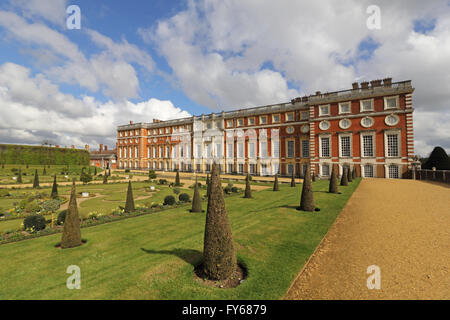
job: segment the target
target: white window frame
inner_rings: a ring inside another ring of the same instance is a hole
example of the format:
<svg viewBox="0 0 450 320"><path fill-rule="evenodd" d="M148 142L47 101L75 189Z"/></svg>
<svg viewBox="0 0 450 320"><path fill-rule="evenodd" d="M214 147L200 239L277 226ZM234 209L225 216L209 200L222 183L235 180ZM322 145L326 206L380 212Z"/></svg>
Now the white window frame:
<svg viewBox="0 0 450 320"><path fill-rule="evenodd" d="M244 125L244 119L243 118L239 118L238 120L237 118L237 127L243 127ZM242 121L242 124L240 124L240 121Z"/></svg>
<svg viewBox="0 0 450 320"><path fill-rule="evenodd" d="M248 125L255 125L255 117L249 117L248 120ZM253 123L250 123L250 120L253 120Z"/></svg>
<svg viewBox="0 0 450 320"><path fill-rule="evenodd" d="M235 143L227 143L227 157L229 158L233 158L234 144ZM231 149L230 147L231 145Z"/></svg>
<svg viewBox="0 0 450 320"><path fill-rule="evenodd" d="M261 158L267 158L268 156L268 142L266 141L260 141L259 146L260 159ZM265 148L264 149L263 144L265 144Z"/></svg>
<svg viewBox="0 0 450 320"><path fill-rule="evenodd" d="M272 123L279 123L281 122L281 118L280 114L272 114ZM278 119L276 122L275 119L276 115L278 118Z"/></svg>
<svg viewBox="0 0 450 320"><path fill-rule="evenodd" d="M374 99L372 98L373 99L368 99L360 100L360 112L373 112L374 110ZM371 106L370 110L364 110L363 107L363 103L369 101L370 101L371 105Z"/></svg>
<svg viewBox="0 0 450 320"><path fill-rule="evenodd" d="M227 120L226 124L227 122L227 128L229 128L233 127L233 120Z"/></svg>
<svg viewBox="0 0 450 320"><path fill-rule="evenodd" d="M330 163L322 163L319 165L320 171L320 176L328 177L331 174ZM324 173L324 169L323 171L324 166L328 167L328 173L326 176Z"/></svg>
<svg viewBox="0 0 450 320"><path fill-rule="evenodd" d="M393 164L388 164L386 168L387 174L389 179L400 179L401 177L401 173L400 168L402 167L398 164L392 163ZM397 169L397 177L392 177L391 175L390 168L392 167L396 167Z"/></svg>
<svg viewBox="0 0 450 320"><path fill-rule="evenodd" d="M286 122L296 121L295 120L295 113L293 112L287 112L285 115ZM291 116L292 114L292 119L290 120L288 119L290 114Z"/></svg>
<svg viewBox="0 0 450 320"><path fill-rule="evenodd" d="M271 146L272 150L271 154L273 158L280 158L280 140L276 139L271 141ZM277 147L279 148L276 148Z"/></svg>
<svg viewBox="0 0 450 320"><path fill-rule="evenodd" d="M399 108L399 96L397 95L395 96L388 96L384 97L384 110L388 110L397 109ZM396 106L394 107L388 107L387 100L390 99L395 99L396 103Z"/></svg>
<svg viewBox="0 0 450 320"><path fill-rule="evenodd" d="M287 139L286 142L286 158L293 159L291 158L295 158L295 140L291 139ZM290 142L293 143L293 153L290 157L289 152L289 144Z"/></svg>
<svg viewBox="0 0 450 320"><path fill-rule="evenodd" d="M388 158L401 158L401 134L400 130L385 130L384 135L385 157ZM397 155L395 156L389 156L388 153L388 135L397 135Z"/></svg>
<svg viewBox="0 0 450 320"><path fill-rule="evenodd" d="M310 156L310 141L308 140L301 140L301 147L302 157L305 158L309 158ZM304 148L304 143L308 144L307 145L307 148ZM307 150L306 154L305 154L304 150Z"/></svg>
<svg viewBox="0 0 450 320"><path fill-rule="evenodd" d="M330 109L330 104L326 104L328 105L319 105L318 107L319 113L318 113L320 118L320 116L328 116L330 115L331 107ZM328 107L327 108L328 111L326 113L322 111L323 106L324 107Z"/></svg>
<svg viewBox="0 0 450 320"><path fill-rule="evenodd" d="M347 102L342 102L337 105L339 105L338 109L339 107L339 114L350 114L351 112L351 102L349 101ZM349 110L347 111L342 111L342 107L343 105L347 105L349 106Z"/></svg>
<svg viewBox="0 0 450 320"><path fill-rule="evenodd" d="M319 135L319 157L322 158L331 158L332 154L332 141L330 133L325 135ZM323 156L322 151L322 138L328 138L329 140L329 156Z"/></svg>
<svg viewBox="0 0 450 320"><path fill-rule="evenodd" d="M375 158L376 156L376 136L375 132L361 132L360 135L360 142L361 158ZM371 156L365 156L364 151L364 136L372 136L372 151L373 155Z"/></svg>
<svg viewBox="0 0 450 320"><path fill-rule="evenodd" d="M259 123L260 121L260 125L263 124L263 125L267 124L267 116L260 116ZM265 120L263 123L262 119L266 119Z"/></svg>
<svg viewBox="0 0 450 320"><path fill-rule="evenodd" d="M300 120L308 120L309 118L309 111L301 111L300 114ZM305 115L307 116L304 116Z"/></svg>
<svg viewBox="0 0 450 320"><path fill-rule="evenodd" d="M373 118L368 116L362 118L361 119L360 123L362 127L367 128L369 128L373 126L375 122ZM363 123L364 119L370 119L372 122L372 124L368 126Z"/></svg>
<svg viewBox="0 0 450 320"><path fill-rule="evenodd" d="M244 158L245 156L245 151L244 142L238 142L237 145L237 158ZM242 153L238 152L240 151L240 146L242 146Z"/></svg>
<svg viewBox="0 0 450 320"><path fill-rule="evenodd" d="M353 154L352 141L352 134L350 133L342 133L338 135L339 149L339 157L342 158L352 158ZM340 140L344 137L349 137L349 141L350 147L349 145L350 151L350 155L348 156L344 156L342 152L342 140Z"/></svg>

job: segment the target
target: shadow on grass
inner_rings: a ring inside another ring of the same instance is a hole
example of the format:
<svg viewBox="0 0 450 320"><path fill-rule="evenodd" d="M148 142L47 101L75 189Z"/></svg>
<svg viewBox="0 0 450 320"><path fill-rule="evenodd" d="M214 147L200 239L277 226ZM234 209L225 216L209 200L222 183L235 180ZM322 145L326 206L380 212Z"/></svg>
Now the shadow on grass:
<svg viewBox="0 0 450 320"><path fill-rule="evenodd" d="M172 250L157 250L147 249L141 248L142 251L149 254L163 254L174 255L195 267L199 262L201 262L203 256L201 252L197 250L176 248Z"/></svg>

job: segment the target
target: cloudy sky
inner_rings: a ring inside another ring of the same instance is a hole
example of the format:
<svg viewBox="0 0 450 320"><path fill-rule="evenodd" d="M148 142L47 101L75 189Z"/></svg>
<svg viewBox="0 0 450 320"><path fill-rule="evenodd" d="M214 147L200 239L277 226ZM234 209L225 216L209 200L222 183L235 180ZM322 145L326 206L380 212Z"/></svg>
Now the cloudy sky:
<svg viewBox="0 0 450 320"><path fill-rule="evenodd" d="M393 81L411 80L416 89L413 100L417 154L426 155L438 144L450 152L450 1L418 1L406 0L386 1L342 0L338 1L266 0L202 0L194 1L150 0L103 0L0 0L0 143L40 144L45 140L64 146L89 144L94 147L101 143L114 147L116 127L129 121L148 122L155 118L168 119L288 101L295 97L320 91L333 91L350 88L352 82L393 77ZM65 12L70 5L78 5L81 12L81 29L69 29L66 22L70 14ZM367 9L372 5L380 7L380 29L369 28L366 21L372 21L373 11Z"/></svg>

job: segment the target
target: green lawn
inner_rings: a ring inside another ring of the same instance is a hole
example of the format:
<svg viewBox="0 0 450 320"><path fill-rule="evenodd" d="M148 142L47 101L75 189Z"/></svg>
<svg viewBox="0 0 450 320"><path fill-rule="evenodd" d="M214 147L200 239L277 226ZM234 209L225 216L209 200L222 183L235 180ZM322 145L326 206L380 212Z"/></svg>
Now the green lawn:
<svg viewBox="0 0 450 320"><path fill-rule="evenodd" d="M320 212L309 213L295 210L299 203L301 184L294 188L281 184L279 193L268 190L253 192L254 199L244 199L239 196L226 198L226 203L239 260L247 265L250 277L235 289L222 289L207 287L194 280L192 266L201 261L205 219L205 214L191 214L183 207L93 227L82 229L82 237L88 240L86 244L77 248L62 250L53 247L60 241L60 234L4 245L0 245L0 255L2 263L0 270L0 299L278 299L282 297L295 277L330 227L360 181L358 178L347 187L340 187L341 195L328 194L328 181L314 182L315 200ZM81 290L66 289L66 270L71 264L81 267Z"/></svg>

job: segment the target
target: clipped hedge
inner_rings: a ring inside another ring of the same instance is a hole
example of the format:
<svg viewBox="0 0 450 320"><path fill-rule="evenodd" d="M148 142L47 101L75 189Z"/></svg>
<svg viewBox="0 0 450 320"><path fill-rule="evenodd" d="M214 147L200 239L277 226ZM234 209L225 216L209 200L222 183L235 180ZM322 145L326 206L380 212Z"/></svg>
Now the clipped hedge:
<svg viewBox="0 0 450 320"><path fill-rule="evenodd" d="M61 148L37 146L17 145L12 145L0 144L0 163L5 164L10 164L45 165L89 165L90 156L88 151L77 149Z"/></svg>

